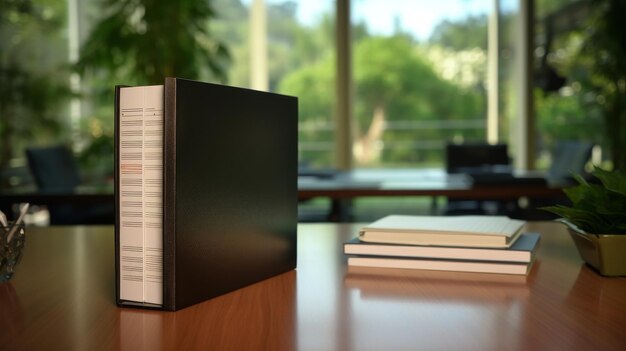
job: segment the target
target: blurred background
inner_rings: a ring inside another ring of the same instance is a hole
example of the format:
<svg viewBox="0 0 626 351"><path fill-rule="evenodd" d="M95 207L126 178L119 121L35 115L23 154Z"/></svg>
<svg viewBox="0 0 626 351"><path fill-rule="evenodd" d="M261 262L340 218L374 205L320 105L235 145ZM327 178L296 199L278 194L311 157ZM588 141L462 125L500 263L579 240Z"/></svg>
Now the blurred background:
<svg viewBox="0 0 626 351"><path fill-rule="evenodd" d="M569 139L593 143L592 162L610 168L626 168L626 33L623 29L626 3L616 0L350 0L172 0L0 0L0 189L27 187L35 181L26 154L26 149L64 144L75 158L83 184L111 186L113 177L113 94L115 85L162 84L165 76L189 78L293 95L299 98L299 158L301 167L309 170L403 168L444 168L446 144L475 142L506 143L516 169L549 169L557 142ZM395 207L409 200L393 199ZM376 199L378 204L391 200Z"/></svg>

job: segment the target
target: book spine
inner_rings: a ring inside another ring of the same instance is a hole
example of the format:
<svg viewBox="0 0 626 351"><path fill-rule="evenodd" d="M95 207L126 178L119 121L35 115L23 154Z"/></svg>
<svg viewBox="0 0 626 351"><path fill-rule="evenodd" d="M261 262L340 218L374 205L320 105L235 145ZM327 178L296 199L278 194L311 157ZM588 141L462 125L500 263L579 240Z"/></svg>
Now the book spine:
<svg viewBox="0 0 626 351"><path fill-rule="evenodd" d="M115 215L114 230L115 252L115 270L116 302L119 306L122 302L120 296L121 281L120 266L120 215L119 200L120 194L119 190L120 188L119 171L120 151L119 146L120 138L119 134L120 104L119 102L120 98L120 90L122 86L115 86L114 119L114 171L116 176L114 178L114 189Z"/></svg>
<svg viewBox="0 0 626 351"><path fill-rule="evenodd" d="M164 232L163 239L163 246L164 250L163 255L164 262L163 279L164 283L163 290L163 309L168 310L176 310L176 216L176 113L177 101L176 96L177 88L177 79L168 77L165 81L164 88L164 140L163 151L164 149L163 166L164 175L163 182L163 228Z"/></svg>

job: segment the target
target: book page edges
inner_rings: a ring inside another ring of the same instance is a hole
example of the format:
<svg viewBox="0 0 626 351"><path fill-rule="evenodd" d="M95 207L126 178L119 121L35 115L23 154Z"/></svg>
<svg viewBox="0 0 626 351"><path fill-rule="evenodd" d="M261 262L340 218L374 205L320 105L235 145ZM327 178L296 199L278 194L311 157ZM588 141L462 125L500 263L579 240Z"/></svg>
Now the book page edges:
<svg viewBox="0 0 626 351"><path fill-rule="evenodd" d="M440 259L451 259L474 260L501 262L512 262L529 263L533 258L533 251L514 251L486 248L476 248L448 247L392 245L346 244L344 250L344 254L349 255L368 255L380 257L384 256L397 257L427 258Z"/></svg>
<svg viewBox="0 0 626 351"><path fill-rule="evenodd" d="M366 242L377 243L400 244L418 245L427 246L446 246L506 248L510 247L522 233L523 226L520 226L514 233L510 234L478 233L469 233L438 231L431 231L427 232L404 229L388 229L364 227L359 232L359 240Z"/></svg>
<svg viewBox="0 0 626 351"><path fill-rule="evenodd" d="M469 234L476 235L509 236L514 236L525 223L525 221L513 219L502 216L456 216L448 217L426 216L390 215L378 220L362 228L363 231L382 231L405 232L418 234L425 233L433 233L449 235Z"/></svg>
<svg viewBox="0 0 626 351"><path fill-rule="evenodd" d="M348 266L358 266L388 268L411 269L435 270L465 272L496 273L505 274L520 274L527 275L532 265L532 261L530 264L516 263L471 262L463 261L450 261L430 260L408 259L373 258L359 257L350 257L348 260Z"/></svg>
<svg viewBox="0 0 626 351"><path fill-rule="evenodd" d="M428 246L446 246L469 247L482 247L505 248L509 247L514 241L507 242L506 237L502 236L493 236L470 234L465 234L443 235L441 233L429 234L421 233L399 232L371 231L360 231L359 236L361 241L373 243L402 244Z"/></svg>

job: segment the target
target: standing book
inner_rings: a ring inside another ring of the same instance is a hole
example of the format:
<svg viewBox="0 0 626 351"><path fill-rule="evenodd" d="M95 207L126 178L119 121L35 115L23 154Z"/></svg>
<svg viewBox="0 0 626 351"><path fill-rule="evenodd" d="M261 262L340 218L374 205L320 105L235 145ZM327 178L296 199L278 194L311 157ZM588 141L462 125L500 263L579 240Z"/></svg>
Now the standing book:
<svg viewBox="0 0 626 351"><path fill-rule="evenodd" d="M297 98L287 96L176 78L166 78L163 85L134 87L116 87L115 119L115 200L117 205L115 232L116 254L116 298L118 305L177 310L293 269L296 265L297 192Z"/></svg>
<svg viewBox="0 0 626 351"><path fill-rule="evenodd" d="M521 234L525 221L517 220L502 216L452 216L448 217L436 216L391 215L382 218L361 229L359 233L360 240L367 242L418 245L473 247L482 247L503 248L510 247Z"/></svg>
<svg viewBox="0 0 626 351"><path fill-rule="evenodd" d="M417 245L383 244L364 242L356 238L344 244L344 253L347 255L359 255L416 258L457 260L490 261L528 263L533 262L540 239L540 233L523 233L510 248L488 248L466 247L422 246Z"/></svg>

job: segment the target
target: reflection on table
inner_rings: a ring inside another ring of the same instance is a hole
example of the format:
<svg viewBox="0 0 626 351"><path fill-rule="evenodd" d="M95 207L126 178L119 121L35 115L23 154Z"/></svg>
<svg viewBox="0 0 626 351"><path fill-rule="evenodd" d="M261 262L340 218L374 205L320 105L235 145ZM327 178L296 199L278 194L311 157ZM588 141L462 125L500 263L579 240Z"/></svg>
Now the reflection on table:
<svg viewBox="0 0 626 351"><path fill-rule="evenodd" d="M355 236L360 225L334 224L301 224L298 229L298 269L176 312L165 312L115 307L113 227L109 226L82 226L29 228L24 259L12 281L0 287L0 341L6 350L57 349L151 349L354 350L372 349L401 350L413 349L516 350L619 350L626 344L626 299L626 278L603 278L582 263L564 227L557 223L528 223L528 230L542 233L542 241L534 267L528 278L464 273L387 270L347 270L341 244Z"/></svg>

